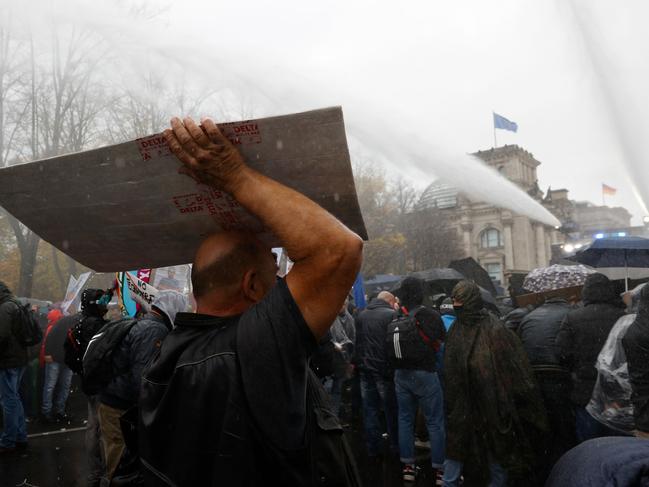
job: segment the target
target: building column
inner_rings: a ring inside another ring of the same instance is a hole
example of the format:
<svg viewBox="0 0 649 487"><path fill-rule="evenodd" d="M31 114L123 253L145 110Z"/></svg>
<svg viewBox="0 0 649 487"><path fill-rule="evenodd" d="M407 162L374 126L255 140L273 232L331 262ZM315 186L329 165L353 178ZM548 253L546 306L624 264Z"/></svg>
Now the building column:
<svg viewBox="0 0 649 487"><path fill-rule="evenodd" d="M473 227L473 225L469 223L464 222L460 225L463 233L463 242L465 253L467 257L472 257L472 243L471 234Z"/></svg>
<svg viewBox="0 0 649 487"><path fill-rule="evenodd" d="M544 227L541 223L535 224L536 244L537 264L539 267L543 267L547 266L546 247Z"/></svg>
<svg viewBox="0 0 649 487"><path fill-rule="evenodd" d="M512 220L503 220L504 230L505 270L511 270L515 269L514 252L512 232Z"/></svg>

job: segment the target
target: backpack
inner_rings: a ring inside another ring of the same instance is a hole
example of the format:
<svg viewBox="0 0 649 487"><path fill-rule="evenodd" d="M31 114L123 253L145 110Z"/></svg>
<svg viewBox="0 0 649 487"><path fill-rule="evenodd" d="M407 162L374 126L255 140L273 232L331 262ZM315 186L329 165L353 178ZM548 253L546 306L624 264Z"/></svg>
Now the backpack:
<svg viewBox="0 0 649 487"><path fill-rule="evenodd" d="M39 344L43 338L43 333L31 309L29 304L22 305L17 301L12 300L18 310L14 317L14 320L12 324L12 330L13 334L19 343L25 347L30 347Z"/></svg>
<svg viewBox="0 0 649 487"><path fill-rule="evenodd" d="M415 315L425 307L420 306L405 314L400 315L387 325L386 343L387 355L390 366L394 369L410 369L415 368L427 358L437 348L434 340L426 335Z"/></svg>
<svg viewBox="0 0 649 487"><path fill-rule="evenodd" d="M68 329L66 339L64 343L64 362L75 374L83 375L83 357L89 342L94 335L104 326L104 320L93 320L94 328L90 323L86 323L87 319L91 317L80 314L79 321L75 326Z"/></svg>
<svg viewBox="0 0 649 487"><path fill-rule="evenodd" d="M113 354L126 335L138 321L129 317L106 324L96 335L94 335L88 344L82 360L83 373L82 376L82 389L85 394L89 395L93 395L97 394L103 390L113 378L126 372L115 370L113 362Z"/></svg>

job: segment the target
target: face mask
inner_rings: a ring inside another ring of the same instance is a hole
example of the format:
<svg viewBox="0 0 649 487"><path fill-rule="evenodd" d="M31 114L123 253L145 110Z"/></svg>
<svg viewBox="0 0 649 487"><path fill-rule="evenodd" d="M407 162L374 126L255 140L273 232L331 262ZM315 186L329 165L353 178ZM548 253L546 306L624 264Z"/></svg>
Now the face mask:
<svg viewBox="0 0 649 487"><path fill-rule="evenodd" d="M458 313L463 311L463 305L453 305L453 309L454 309L456 313Z"/></svg>

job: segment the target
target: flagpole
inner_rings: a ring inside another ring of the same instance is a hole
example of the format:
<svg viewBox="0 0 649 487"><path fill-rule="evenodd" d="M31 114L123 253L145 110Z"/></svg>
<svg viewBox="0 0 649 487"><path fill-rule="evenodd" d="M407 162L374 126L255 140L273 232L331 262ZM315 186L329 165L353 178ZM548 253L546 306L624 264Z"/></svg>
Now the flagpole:
<svg viewBox="0 0 649 487"><path fill-rule="evenodd" d="M497 148L497 144L496 129L494 118L495 116L495 112L492 111L492 122L494 134L494 149Z"/></svg>

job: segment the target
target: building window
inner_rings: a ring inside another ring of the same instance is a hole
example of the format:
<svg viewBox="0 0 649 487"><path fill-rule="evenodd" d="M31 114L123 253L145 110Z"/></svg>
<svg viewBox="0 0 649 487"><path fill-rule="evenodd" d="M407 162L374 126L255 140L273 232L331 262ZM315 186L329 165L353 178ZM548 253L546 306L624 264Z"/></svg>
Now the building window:
<svg viewBox="0 0 649 487"><path fill-rule="evenodd" d="M484 266L490 277L496 284L501 284L502 280L502 267L501 263L485 263Z"/></svg>
<svg viewBox="0 0 649 487"><path fill-rule="evenodd" d="M481 235L480 240L482 248L496 248L504 246L501 232L498 230L493 228L489 228L491 229L484 230Z"/></svg>

